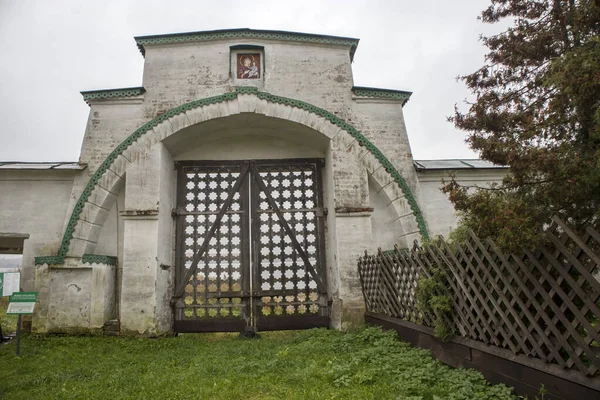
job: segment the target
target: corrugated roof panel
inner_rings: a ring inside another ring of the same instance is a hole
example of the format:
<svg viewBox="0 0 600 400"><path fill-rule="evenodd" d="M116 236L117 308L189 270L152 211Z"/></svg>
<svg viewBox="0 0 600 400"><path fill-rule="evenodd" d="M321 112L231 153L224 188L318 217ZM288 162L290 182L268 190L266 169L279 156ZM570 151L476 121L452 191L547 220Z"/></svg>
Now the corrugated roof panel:
<svg viewBox="0 0 600 400"><path fill-rule="evenodd" d="M21 170L25 169L38 170L50 169L58 164L54 163L51 164L49 163L8 163L0 165L0 169L6 169Z"/></svg>
<svg viewBox="0 0 600 400"><path fill-rule="evenodd" d="M485 160L462 160L463 162L468 164L474 167L475 168L508 168L505 166L497 165Z"/></svg>
<svg viewBox="0 0 600 400"><path fill-rule="evenodd" d="M449 160L413 160L414 165L417 170L447 170L470 169L505 169L509 167L496 165L487 161L476 159L453 159Z"/></svg>
<svg viewBox="0 0 600 400"><path fill-rule="evenodd" d="M83 166L77 163L63 163L65 164L60 164L53 168L51 169L60 170L81 170L85 168L85 165L83 165Z"/></svg>
<svg viewBox="0 0 600 400"><path fill-rule="evenodd" d="M474 168L469 165L465 164L459 160L419 160L418 163L423 166L423 169L465 169Z"/></svg>
<svg viewBox="0 0 600 400"><path fill-rule="evenodd" d="M49 170L53 169L68 170L81 170L87 167L76 162L0 162L0 170Z"/></svg>

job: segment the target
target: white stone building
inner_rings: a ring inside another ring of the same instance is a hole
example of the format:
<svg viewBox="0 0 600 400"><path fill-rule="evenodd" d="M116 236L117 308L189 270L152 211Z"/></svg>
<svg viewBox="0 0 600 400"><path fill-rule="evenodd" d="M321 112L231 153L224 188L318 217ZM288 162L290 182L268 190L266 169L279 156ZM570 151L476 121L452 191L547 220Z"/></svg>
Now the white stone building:
<svg viewBox="0 0 600 400"><path fill-rule="evenodd" d="M116 321L124 333L155 335L170 331L240 330L249 327L261 330L329 326L337 328L360 321L364 312L356 259L366 250L407 246L435 234L446 234L456 221L452 208L439 189L442 175L456 169L459 178L482 184L501 179L506 171L478 161L413 162L402 111L410 92L354 86L351 64L359 39L288 32L239 29L139 37L135 39L145 60L142 87L81 92L90 109L79 163L0 163L0 249L23 249L23 290L40 292L32 324L33 332L96 330Z"/></svg>

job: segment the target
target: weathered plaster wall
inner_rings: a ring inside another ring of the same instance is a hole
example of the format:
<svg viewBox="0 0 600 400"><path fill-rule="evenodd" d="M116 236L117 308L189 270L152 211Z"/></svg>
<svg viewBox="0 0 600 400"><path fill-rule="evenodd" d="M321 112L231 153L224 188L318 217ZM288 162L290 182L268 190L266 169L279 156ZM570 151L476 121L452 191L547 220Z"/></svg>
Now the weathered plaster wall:
<svg viewBox="0 0 600 400"><path fill-rule="evenodd" d="M50 277L50 282L48 304L48 312L49 316L48 327L50 330L58 326L62 328L75 327L88 328L90 321L90 315L92 288L92 270L88 268L74 268L72 269L52 269L49 271Z"/></svg>
<svg viewBox="0 0 600 400"><path fill-rule="evenodd" d="M337 262L338 256L337 242L335 206L335 196L333 190L324 190L323 197L324 204L328 211L325 222L325 240L328 294L332 301L330 316L333 328L337 329L341 329L341 315L340 288L340 276ZM326 152L325 165L323 177L323 183L325 188L334 188L333 167L333 154L332 142L329 142Z"/></svg>
<svg viewBox="0 0 600 400"><path fill-rule="evenodd" d="M369 175L364 167L354 155L349 152L345 144L344 138L339 135L333 139L332 144L333 151L332 156L333 161L332 164L334 178L333 182L334 199L335 211L344 208L352 209L369 208L369 193L367 180Z"/></svg>
<svg viewBox="0 0 600 400"><path fill-rule="evenodd" d="M451 231L456 225L459 219L455 211L446 194L442 193L440 189L442 186L442 179L449 180L453 173L456 180L460 185L467 186L473 186L488 187L495 182L501 182L508 170L503 169L474 169L472 170L463 170L451 171L447 170L429 171L422 171L418 173L421 190L423 210L431 236L440 235L447 237Z"/></svg>
<svg viewBox="0 0 600 400"><path fill-rule="evenodd" d="M115 281L111 283L111 288L114 292L115 310L115 318L118 318L120 314L120 299L121 293L123 249L124 225L123 219L120 215L120 211L125 209L125 197L124 182L121 182L115 190L118 195L101 230L95 252L97 254L117 257L117 264L115 270Z"/></svg>
<svg viewBox="0 0 600 400"><path fill-rule="evenodd" d="M395 245L405 245L399 240L404 233L402 225L397 222L397 217L392 208L389 207L389 201L381 192L377 190L377 185L369 178L369 199L373 212L371 216L372 236L372 242L373 246L369 250L373 252L380 248L383 250L388 250L393 249Z"/></svg>
<svg viewBox="0 0 600 400"><path fill-rule="evenodd" d="M172 330L172 308L170 304L174 289L175 275L175 256L174 252L175 244L175 225L174 220L171 215L171 210L175 208L176 204L176 172L174 168L174 161L170 153L164 146L160 146L158 150L160 152L159 181L160 192L158 205L159 209L158 220L157 255L158 268L157 268L156 291L156 305L157 328L158 332L166 332Z"/></svg>
<svg viewBox="0 0 600 400"><path fill-rule="evenodd" d="M335 227L337 235L336 251L339 280L339 291L340 313L339 320L334 322L342 329L346 329L363 322L364 308L364 302L358 274L357 261L364 251L372 247L372 228L370 215L366 214L355 215L351 214L336 214Z"/></svg>
<svg viewBox="0 0 600 400"><path fill-rule="evenodd" d="M127 169L127 177L125 189L125 209L120 213L124 219L124 245L121 302L120 312L122 329L127 332L151 335L161 334L171 329L171 308L169 302L172 295L173 272L175 268L161 268L161 264L167 266L173 266L173 225L171 213L174 204L175 178L172 156L163 145L159 144Z"/></svg>
<svg viewBox="0 0 600 400"><path fill-rule="evenodd" d="M115 301L114 290L115 270L114 266L96 263L84 264L78 259L67 258L64 264L58 265L36 265L35 270L35 285L33 289L38 292L38 299L35 312L33 316L32 330L37 333L56 332L76 333L81 332L99 332L106 321L115 318Z"/></svg>
<svg viewBox="0 0 600 400"><path fill-rule="evenodd" d="M142 101L143 95L136 98L96 100L90 102L90 111L82 144L81 152L79 161L89 166L77 176L72 186L68 204L68 212L67 217L71 215L76 203L89 180L96 171L98 167L114 149L118 145L148 120L143 113ZM111 199L105 204L95 204L100 208L96 211L106 218L119 193L119 185L116 189L108 188ZM95 244L83 243L75 239L74 244L80 247L86 247L84 252L100 254L96 252ZM69 221L68 217L64 220L63 233Z"/></svg>
<svg viewBox="0 0 600 400"><path fill-rule="evenodd" d="M3 171L0 175L0 232L9 233L30 233L30 238L24 241L23 258L22 289L27 290L33 290L34 256L56 254L62 238L63 223L66 217L69 198L74 178L77 172L64 170L44 170L42 171Z"/></svg>
<svg viewBox="0 0 600 400"><path fill-rule="evenodd" d="M403 115L402 101L396 100L372 99L361 99L355 97L352 102L353 124L362 130L363 134L380 149L402 175L414 192L415 196L419 197L417 178L414 168L412 154Z"/></svg>
<svg viewBox="0 0 600 400"><path fill-rule="evenodd" d="M95 171L113 149L118 145L134 131L147 120L143 112L143 96L139 96L134 99L116 99L96 100L90 102L90 111L81 150L80 161L88 164L89 171Z"/></svg>
<svg viewBox="0 0 600 400"><path fill-rule="evenodd" d="M121 185L121 188L116 190L118 193L117 199L112 206L108 214L108 216L100 232L95 252L96 254L113 256L119 257L122 252L123 222L119 212L124 209L125 196L124 185Z"/></svg>
<svg viewBox="0 0 600 400"><path fill-rule="evenodd" d="M387 99L371 99L359 98L355 96L352 103L353 123L362 130L363 134L377 146L400 173L410 188L418 204L422 207L421 191L413 164L412 154L404 120L401 100ZM411 246L414 240L421 240L419 230L413 218L413 211L410 207L403 193L399 193L394 190L395 185L388 186L379 184L371 180L370 194L374 201L375 194L386 199L386 210L381 209L383 204L379 205L379 210L376 219L380 219L384 215L396 215L392 220L394 223L379 221L373 231L378 231L383 224L388 224L387 231L392 231L394 235L398 234L394 244L404 247ZM372 173L372 177L377 177L380 182L390 182L386 171L381 168ZM385 246L392 244L390 235L387 239L377 237L382 240Z"/></svg>
<svg viewBox="0 0 600 400"><path fill-rule="evenodd" d="M349 51L349 47L343 46L283 42L270 40L261 41L244 39L179 44L146 46L143 85L147 91L145 95L145 112L148 119L175 106L195 99L218 95L232 90L234 84L244 84L239 82L235 82L230 74L230 46L242 44L264 46L264 63L265 69L263 90L270 93L302 100L339 113L346 113L350 99L350 89L353 85ZM244 80L251 84L252 80Z"/></svg>

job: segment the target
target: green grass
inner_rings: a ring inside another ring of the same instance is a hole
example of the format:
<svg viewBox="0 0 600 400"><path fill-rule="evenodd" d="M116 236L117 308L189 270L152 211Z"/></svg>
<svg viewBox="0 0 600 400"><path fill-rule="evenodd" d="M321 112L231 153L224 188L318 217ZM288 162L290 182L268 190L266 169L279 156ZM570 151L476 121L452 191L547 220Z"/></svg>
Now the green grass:
<svg viewBox="0 0 600 400"><path fill-rule="evenodd" d="M17 315L6 315L7 307L8 307L9 297L0 297L0 325L2 326L3 332L5 336L16 331L17 319Z"/></svg>
<svg viewBox="0 0 600 400"><path fill-rule="evenodd" d="M395 333L384 332L374 327L349 333L323 329L295 332L262 333L260 339L246 339L227 334L183 335L178 337L151 339L95 337L26 337L22 342L22 353L20 357L15 356L15 343L0 347L0 399L16 399L311 399L514 399L509 388L502 385L491 386L476 371L452 369L432 359L428 351L413 348L397 340Z"/></svg>

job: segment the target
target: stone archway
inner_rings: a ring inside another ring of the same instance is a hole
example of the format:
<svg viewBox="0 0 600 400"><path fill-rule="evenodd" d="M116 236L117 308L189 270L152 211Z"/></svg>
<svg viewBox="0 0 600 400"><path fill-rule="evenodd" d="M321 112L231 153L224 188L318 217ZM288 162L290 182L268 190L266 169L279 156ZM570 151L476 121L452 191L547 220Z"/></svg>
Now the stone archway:
<svg viewBox="0 0 600 400"><path fill-rule="evenodd" d="M96 244L93 238L97 238L104 222L105 215L100 210L109 208L110 202L114 200L113 190L122 180L129 165L135 162L150 151L154 145L177 132L190 126L214 119L242 113L254 113L298 123L321 133L328 138L339 140L361 163L386 194L399 219L407 221L418 229L421 238L427 238L428 234L422 213L410 188L400 173L379 149L354 127L328 111L301 101L260 92L256 88L238 87L236 91L187 103L170 110L141 126L111 152L90 179L75 205L67 224L57 256L36 257L36 265L49 264L62 264L66 257L81 257L85 254L93 252Z"/></svg>

